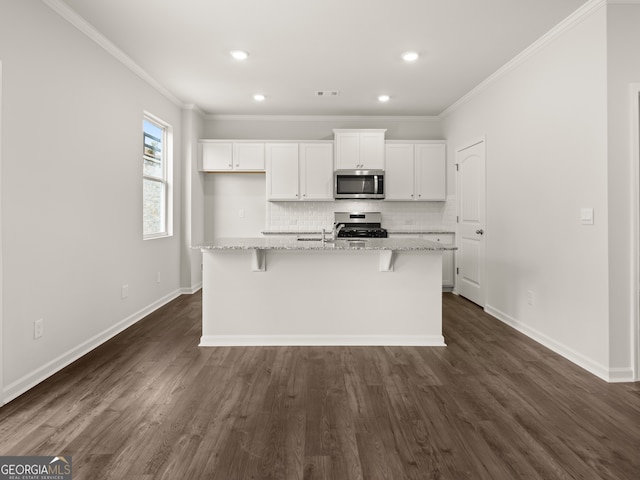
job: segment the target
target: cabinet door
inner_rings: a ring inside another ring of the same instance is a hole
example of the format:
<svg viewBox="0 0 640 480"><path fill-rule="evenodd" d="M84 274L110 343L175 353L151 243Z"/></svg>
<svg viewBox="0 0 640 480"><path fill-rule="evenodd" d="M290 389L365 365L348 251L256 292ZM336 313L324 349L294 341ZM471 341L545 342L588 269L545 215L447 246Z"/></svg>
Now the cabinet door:
<svg viewBox="0 0 640 480"><path fill-rule="evenodd" d="M413 144L387 144L385 148L385 162L386 166L385 173L385 200L396 200L409 201L414 199L414 148Z"/></svg>
<svg viewBox="0 0 640 480"><path fill-rule="evenodd" d="M333 144L320 144L306 143L300 145L300 187L303 200L333 200Z"/></svg>
<svg viewBox="0 0 640 480"><path fill-rule="evenodd" d="M202 160L201 171L229 171L233 169L233 144L229 142L227 143L201 143L202 149Z"/></svg>
<svg viewBox="0 0 640 480"><path fill-rule="evenodd" d="M360 134L360 160L358 168L371 169L384 169L385 165L385 141L384 132L365 132Z"/></svg>
<svg viewBox="0 0 640 480"><path fill-rule="evenodd" d="M299 200L299 173L298 144L286 143L288 144L266 144L266 160L267 166L266 170L267 192L267 200Z"/></svg>
<svg viewBox="0 0 640 480"><path fill-rule="evenodd" d="M444 251L442 254L442 283L443 287L454 287L455 278L454 273L454 251ZM424 238L431 241L447 244L454 244L454 236L450 234L425 234Z"/></svg>
<svg viewBox="0 0 640 480"><path fill-rule="evenodd" d="M415 144L415 155L416 183L415 188L416 196L416 200L429 201L442 201L446 200L446 157L444 144Z"/></svg>
<svg viewBox="0 0 640 480"><path fill-rule="evenodd" d="M454 258L454 251L444 251L443 254L442 276L443 286L448 287L455 287Z"/></svg>
<svg viewBox="0 0 640 480"><path fill-rule="evenodd" d="M233 168L237 171L265 171L265 147L264 143L234 143L233 160Z"/></svg>
<svg viewBox="0 0 640 480"><path fill-rule="evenodd" d="M356 132L341 132L335 134L336 169L355 169L360 168L360 134Z"/></svg>

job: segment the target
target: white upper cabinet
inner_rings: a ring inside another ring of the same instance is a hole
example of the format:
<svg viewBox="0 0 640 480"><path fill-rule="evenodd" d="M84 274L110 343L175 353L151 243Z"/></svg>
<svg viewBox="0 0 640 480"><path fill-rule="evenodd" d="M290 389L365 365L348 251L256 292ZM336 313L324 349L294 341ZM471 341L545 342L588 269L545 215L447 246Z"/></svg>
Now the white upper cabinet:
<svg viewBox="0 0 640 480"><path fill-rule="evenodd" d="M299 148L297 143L266 143L266 166L267 196L269 200L297 200L300 198L299 189Z"/></svg>
<svg viewBox="0 0 640 480"><path fill-rule="evenodd" d="M386 129L334 129L335 151L335 164L336 169L384 169L385 161L385 135Z"/></svg>
<svg viewBox="0 0 640 480"><path fill-rule="evenodd" d="M234 143L234 150L233 154L234 164L234 170L243 171L265 171L265 143Z"/></svg>
<svg viewBox="0 0 640 480"><path fill-rule="evenodd" d="M414 144L387 144L385 148L386 161L385 178L385 200L414 200L414 186L415 180L414 167L415 163L414 158Z"/></svg>
<svg viewBox="0 0 640 480"><path fill-rule="evenodd" d="M201 143L202 149L202 161L201 170L206 171L229 171L233 170L233 144L229 142L230 143Z"/></svg>
<svg viewBox="0 0 640 480"><path fill-rule="evenodd" d="M300 143L300 187L303 200L317 201L322 200L333 200L333 145L329 143Z"/></svg>
<svg viewBox="0 0 640 480"><path fill-rule="evenodd" d="M333 200L333 145L329 143L266 143L267 171L267 200L272 201L296 201L300 200L313 201L320 201Z"/></svg>
<svg viewBox="0 0 640 480"><path fill-rule="evenodd" d="M446 201L446 150L444 142L387 142L385 149L386 153L385 186L385 200L396 201Z"/></svg>
<svg viewBox="0 0 640 480"><path fill-rule="evenodd" d="M360 160L360 137L358 133L350 132L339 132L341 133L335 132L334 136L336 157L336 169L354 169L359 168Z"/></svg>
<svg viewBox="0 0 640 480"><path fill-rule="evenodd" d="M202 152L201 171L214 172L223 172L236 171L243 172L265 172L265 154L264 149L266 145L262 142L244 142L222 141L200 141Z"/></svg>
<svg viewBox="0 0 640 480"><path fill-rule="evenodd" d="M415 144L415 181L416 200L429 201L442 201L446 200L446 151L445 144Z"/></svg>
<svg viewBox="0 0 640 480"><path fill-rule="evenodd" d="M385 131L375 132L363 132L360 136L360 167L357 168L370 169L384 169L385 163Z"/></svg>

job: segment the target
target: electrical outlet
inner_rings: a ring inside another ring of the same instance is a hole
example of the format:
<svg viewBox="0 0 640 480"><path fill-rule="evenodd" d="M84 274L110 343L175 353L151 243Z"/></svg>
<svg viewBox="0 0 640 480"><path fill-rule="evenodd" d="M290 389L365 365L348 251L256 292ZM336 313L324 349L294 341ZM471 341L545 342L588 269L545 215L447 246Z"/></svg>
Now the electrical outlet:
<svg viewBox="0 0 640 480"><path fill-rule="evenodd" d="M34 321L34 339L37 339L42 337L44 333L44 320L42 319L38 319Z"/></svg>
<svg viewBox="0 0 640 480"><path fill-rule="evenodd" d="M161 283L161 272L157 272L156 275L156 283Z"/></svg>
<svg viewBox="0 0 640 480"><path fill-rule="evenodd" d="M240 218L245 218L245 210L243 209L239 209L239 210L238 214Z"/></svg>
<svg viewBox="0 0 640 480"><path fill-rule="evenodd" d="M122 285L121 290L121 298L124 299L128 297L128 285Z"/></svg>
<svg viewBox="0 0 640 480"><path fill-rule="evenodd" d="M534 296L533 291L529 290L527 292L527 301L528 305L533 306L534 302Z"/></svg>

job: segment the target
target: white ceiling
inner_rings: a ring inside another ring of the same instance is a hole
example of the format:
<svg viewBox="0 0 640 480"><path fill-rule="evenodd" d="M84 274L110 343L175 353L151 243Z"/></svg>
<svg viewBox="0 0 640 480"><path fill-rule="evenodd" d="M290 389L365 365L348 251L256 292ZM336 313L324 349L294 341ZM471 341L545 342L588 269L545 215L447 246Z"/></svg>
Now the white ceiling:
<svg viewBox="0 0 640 480"><path fill-rule="evenodd" d="M91 0L63 0L67 4L183 103L196 105L206 112L216 114L320 115L437 115L581 6L585 0ZM406 64L400 58L400 53L413 49L422 55L416 63ZM228 53L235 48L251 52L245 63L233 60ZM315 90L339 90L340 96L333 98L319 98L314 95ZM268 96L263 103L254 102L252 95L259 92ZM377 95L390 94L391 100L383 105L377 101Z"/></svg>

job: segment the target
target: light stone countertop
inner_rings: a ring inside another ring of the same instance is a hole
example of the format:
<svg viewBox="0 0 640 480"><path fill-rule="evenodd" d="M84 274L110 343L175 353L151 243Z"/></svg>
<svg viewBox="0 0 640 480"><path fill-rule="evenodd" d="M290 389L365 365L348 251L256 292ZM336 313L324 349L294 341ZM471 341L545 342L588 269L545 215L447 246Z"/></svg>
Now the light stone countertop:
<svg viewBox="0 0 640 480"><path fill-rule="evenodd" d="M455 245L438 243L423 239L405 238L393 238L341 239L334 241L323 242L319 240L300 240L285 236L274 236L270 237L222 238L192 246L193 249L209 250L373 250L412 251L445 251L458 249ZM317 238L306 232L301 238Z"/></svg>
<svg viewBox="0 0 640 480"><path fill-rule="evenodd" d="M454 231L438 229L421 229L419 230L388 230L388 233L392 235L417 234L450 234L455 235ZM278 235L283 236L290 235L321 235L321 230L313 231L287 231L270 230L260 232L264 235ZM325 230L330 234L331 229Z"/></svg>
<svg viewBox="0 0 640 480"><path fill-rule="evenodd" d="M416 234L448 234L455 235L454 231L445 230L429 229L424 229L420 230L388 230L388 234L393 235Z"/></svg>

